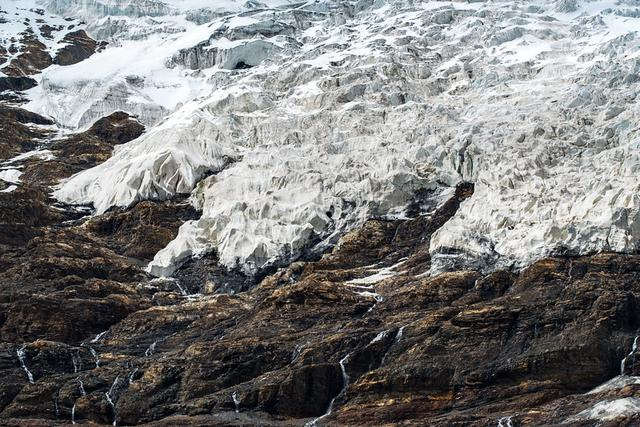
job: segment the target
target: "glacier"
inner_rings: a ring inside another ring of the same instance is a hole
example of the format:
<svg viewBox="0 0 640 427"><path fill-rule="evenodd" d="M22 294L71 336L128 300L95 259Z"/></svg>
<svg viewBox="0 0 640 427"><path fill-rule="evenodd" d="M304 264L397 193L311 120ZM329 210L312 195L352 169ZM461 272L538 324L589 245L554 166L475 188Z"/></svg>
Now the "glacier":
<svg viewBox="0 0 640 427"><path fill-rule="evenodd" d="M637 99L640 77L639 15L633 1L513 1L481 2L405 1L231 2L126 0L48 1L48 11L82 16L90 34L99 34L110 42L107 48L77 65L48 67L38 77L40 85L28 91L30 109L53 117L60 126L80 129L117 108L136 114L149 130L138 139L116 148L109 161L64 181L53 194L64 203L92 203L98 213L146 199L164 199L187 193L203 217L184 224L175 240L158 253L147 269L155 275L170 275L183 260L216 250L223 265L250 273L332 246L339 236L371 218L401 218L419 194L428 194L425 206L436 206L447 199L458 182L475 182L475 192L431 239L432 274L453 269L517 269L552 254L578 255L602 251L637 252L640 234Z"/></svg>

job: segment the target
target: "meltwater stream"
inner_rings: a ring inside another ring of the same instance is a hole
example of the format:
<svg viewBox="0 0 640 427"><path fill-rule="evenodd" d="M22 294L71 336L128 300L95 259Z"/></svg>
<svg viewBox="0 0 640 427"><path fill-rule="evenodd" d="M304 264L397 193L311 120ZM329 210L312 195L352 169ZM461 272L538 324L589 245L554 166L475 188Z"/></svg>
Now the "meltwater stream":
<svg viewBox="0 0 640 427"><path fill-rule="evenodd" d="M323 415L305 424L305 427L309 427L316 426L318 422L327 417L331 415L335 401L345 393L349 384L349 377L346 371L345 364L348 360L351 353L349 353L340 360L339 363L341 369L343 380L343 386L340 392L331 400L327 410Z"/></svg>
<svg viewBox="0 0 640 427"><path fill-rule="evenodd" d="M640 384L640 376L630 375L625 373L629 359L631 358L635 358L638 350L638 340L640 337L636 336L633 342L631 351L620 361L620 374L614 377L585 394L595 394L610 390L620 389L631 384Z"/></svg>
<svg viewBox="0 0 640 427"><path fill-rule="evenodd" d="M76 373L82 370L82 361L80 357L79 352L77 349L72 355L72 364L74 369L74 373Z"/></svg>
<svg viewBox="0 0 640 427"><path fill-rule="evenodd" d="M407 325L402 325L398 330L394 339L394 342L389 347L385 353L380 363L380 367L381 366L385 365L386 359L392 347L398 343L402 338L404 330L405 329Z"/></svg>
<svg viewBox="0 0 640 427"><path fill-rule="evenodd" d="M75 380L77 380L79 389L81 394L81 396L86 396L86 392L84 388L84 385L81 379L79 377ZM74 402L71 412L71 420L72 424L76 424L75 419L75 413L76 403Z"/></svg>
<svg viewBox="0 0 640 427"><path fill-rule="evenodd" d="M23 346L18 349L17 349L16 353L19 360L23 369L25 372L30 383L33 384L34 382L34 378L32 374L26 365L26 354L25 350L26 348L26 344L23 345Z"/></svg>
<svg viewBox="0 0 640 427"><path fill-rule="evenodd" d="M336 400L344 395L349 385L350 378L346 371L346 367L345 365L353 352L350 352L339 361L343 380L343 386L339 393L331 400L327 410L323 415L310 421L305 424L305 427L312 427L317 425L321 421L331 415ZM382 359L380 366L382 365L391 347L397 343L401 338L406 325L399 328L392 344L387 349ZM367 344L367 346L373 344L386 338L391 330L387 329L380 332Z"/></svg>
<svg viewBox="0 0 640 427"><path fill-rule="evenodd" d="M113 394L120 378L119 375L118 377L117 375L108 392L105 393L105 396L108 402L112 409L113 413L113 418L112 425L116 427L117 421L117 414L115 404L112 399Z"/></svg>
<svg viewBox="0 0 640 427"><path fill-rule="evenodd" d="M234 403L235 411L236 413L240 413L239 406L241 402L239 398L238 399L237 394L235 391L232 395L232 399Z"/></svg>
<svg viewBox="0 0 640 427"><path fill-rule="evenodd" d="M151 356L155 351L155 350L158 340L154 340L150 345L145 351L144 355L147 357Z"/></svg>
<svg viewBox="0 0 640 427"><path fill-rule="evenodd" d="M626 362L629 357L634 356L635 358L635 354L637 350L638 340L639 336L636 336L633 342L632 348L630 352L627 356L622 359L620 369L620 375L625 375L625 372Z"/></svg>

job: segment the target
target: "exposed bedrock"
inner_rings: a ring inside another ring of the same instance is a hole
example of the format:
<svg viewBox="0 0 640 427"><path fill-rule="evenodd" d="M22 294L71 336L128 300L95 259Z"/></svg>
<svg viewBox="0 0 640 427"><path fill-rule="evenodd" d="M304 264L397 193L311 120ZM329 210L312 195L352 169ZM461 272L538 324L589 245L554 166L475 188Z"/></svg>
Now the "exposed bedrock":
<svg viewBox="0 0 640 427"><path fill-rule="evenodd" d="M51 186L58 184L62 178L67 178L76 173L102 163L110 157L115 146L125 143L141 135L145 128L134 118L125 113L116 112L95 122L87 131L70 136L49 141L44 146L54 157L44 162L26 162L22 170L22 178L28 182Z"/></svg>
<svg viewBox="0 0 640 427"><path fill-rule="evenodd" d="M68 33L62 40L66 45L57 51L56 55L53 60L54 63L63 66L75 64L89 57L95 53L97 46L97 42L87 35L86 31L82 30Z"/></svg>
<svg viewBox="0 0 640 427"><path fill-rule="evenodd" d="M47 138L53 132L33 125L52 125L53 121L24 109L0 105L0 124L3 130L0 134L0 160L6 160L15 156L22 152L30 151L36 147L39 141Z"/></svg>
<svg viewBox="0 0 640 427"><path fill-rule="evenodd" d="M9 14L0 12L0 29L14 31L0 55L12 76L0 83L14 86L6 95L31 99L23 108L0 107L0 425L256 425L293 426L432 425L437 426L640 425L640 199L638 195L640 52L634 1L380 2L376 1L285 3L276 0L213 3L206 0L53 0L45 10L25 10L20 0ZM53 62L81 62L37 71L45 52ZM110 45L101 50L87 37L109 37ZM82 17L88 21L50 16L51 11ZM30 27L45 49L26 37ZM60 45L68 31L72 45ZM29 71L37 85L21 77Z"/></svg>
<svg viewBox="0 0 640 427"><path fill-rule="evenodd" d="M33 79L25 76L17 77L8 76L6 77L0 77L0 92L11 91L22 91L30 89L36 86L37 82Z"/></svg>
<svg viewBox="0 0 640 427"><path fill-rule="evenodd" d="M3 234L0 317L0 370L2 374L0 416L7 422L81 422L172 425L248 424L301 425L320 417L318 424L363 425L401 422L418 424L428 418L433 425L488 425L504 417L521 424L554 424L576 416L589 420L605 402L640 397L640 386L633 383L635 365L632 346L640 324L638 307L640 262L637 256L612 254L544 259L518 273L499 271L489 274L468 270L431 276L430 240L474 195L474 184L463 183L429 214L407 219L374 219L343 235L334 247L318 258L300 261L269 273L257 283L221 268L214 257L191 260L173 278L152 279L141 269L142 261L174 237L179 223L198 214L181 201L140 202L127 209L114 209L92 218L79 219L83 212L54 206L46 191L34 186L28 173L16 191L0 194L1 215L10 232ZM55 149L59 160L97 154L140 133L140 125L123 113L100 120L85 134L76 135L75 150ZM626 413L615 419L632 423L635 415ZM32 160L31 170L52 160ZM629 360L619 380L621 360ZM583 394L614 378L591 394Z"/></svg>
<svg viewBox="0 0 640 427"><path fill-rule="evenodd" d="M10 63L0 70L5 74L9 76L17 77L36 74L42 70L50 66L53 62L52 58L45 46L31 30L22 34L20 42L22 46L19 54L12 59Z"/></svg>

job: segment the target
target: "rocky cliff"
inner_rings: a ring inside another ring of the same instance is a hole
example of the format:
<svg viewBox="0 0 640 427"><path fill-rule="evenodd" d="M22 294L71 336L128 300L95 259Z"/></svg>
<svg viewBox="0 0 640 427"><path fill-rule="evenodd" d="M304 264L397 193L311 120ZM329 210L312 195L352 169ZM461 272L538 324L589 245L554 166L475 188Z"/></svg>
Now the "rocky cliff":
<svg viewBox="0 0 640 427"><path fill-rule="evenodd" d="M117 425L577 425L640 425L640 362L636 362L640 332L640 217L637 106L640 14L634 1L389 2L385 1L249 2L190 0L10 0L0 5L0 370L0 425L112 424Z"/></svg>

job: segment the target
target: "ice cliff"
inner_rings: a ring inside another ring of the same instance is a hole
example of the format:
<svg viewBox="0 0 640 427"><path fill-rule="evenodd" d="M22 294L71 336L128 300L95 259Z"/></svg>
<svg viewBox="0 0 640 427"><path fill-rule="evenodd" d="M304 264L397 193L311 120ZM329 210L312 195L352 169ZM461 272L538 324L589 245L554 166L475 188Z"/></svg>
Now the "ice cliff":
<svg viewBox="0 0 640 427"><path fill-rule="evenodd" d="M29 91L31 109L49 114L68 127L82 127L116 108L135 113L152 128L138 139L116 148L111 159L62 183L54 196L67 203L92 203L98 212L144 200L188 194L203 216L184 225L175 241L158 253L148 269L157 274L168 274L185 258L217 249L222 264L242 267L247 273L331 246L339 235L370 218L407 216L407 206L419 205L424 216L445 199L459 181L475 182L475 193L431 239L432 273L458 268L519 268L549 254L580 254L604 251L637 252L640 233L638 106L640 12L633 1L599 1L391 2L379 1L230 3L195 1L88 1L59 0L48 3L49 11L83 16L92 35L99 33L111 43L105 50L62 72L55 65L38 76L42 84Z"/></svg>

